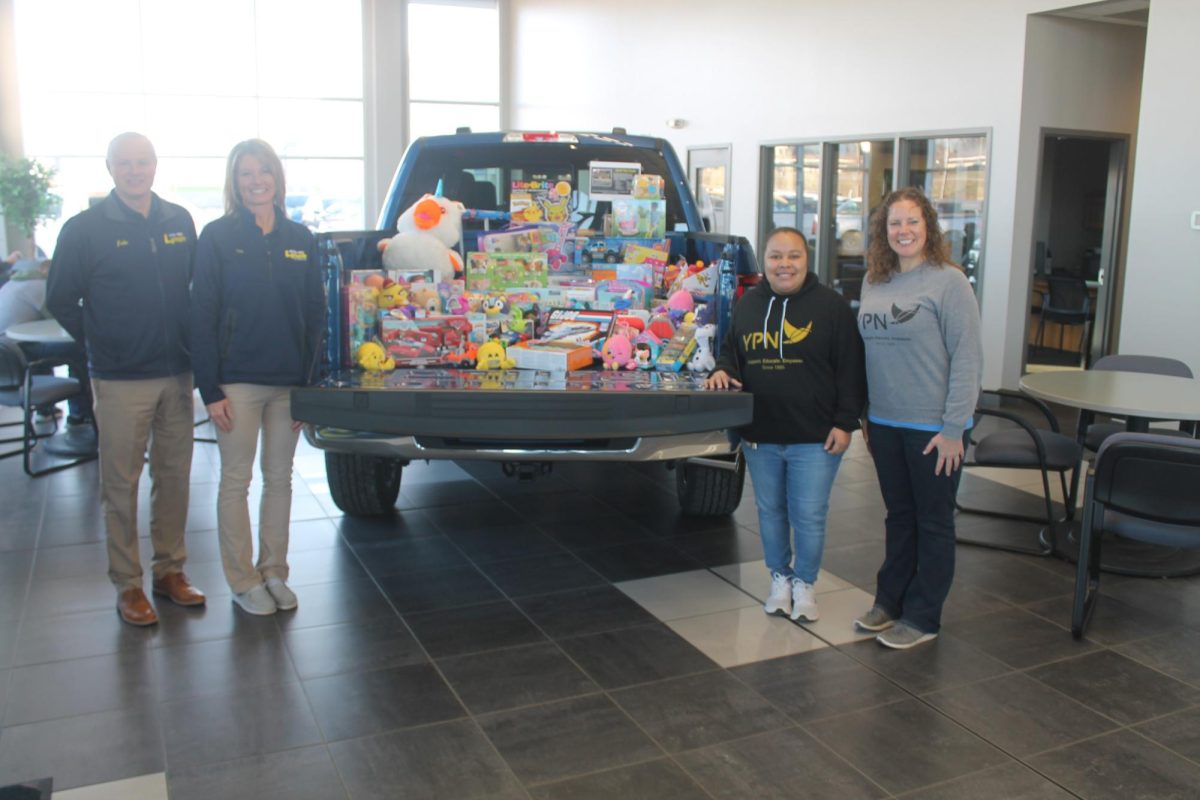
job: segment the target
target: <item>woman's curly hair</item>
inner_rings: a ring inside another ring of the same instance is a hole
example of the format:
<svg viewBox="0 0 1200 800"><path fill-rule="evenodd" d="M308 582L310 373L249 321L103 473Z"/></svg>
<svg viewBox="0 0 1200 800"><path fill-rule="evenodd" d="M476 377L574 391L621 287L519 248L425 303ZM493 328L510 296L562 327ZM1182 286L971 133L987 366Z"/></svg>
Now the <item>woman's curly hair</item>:
<svg viewBox="0 0 1200 800"><path fill-rule="evenodd" d="M869 224L869 245L867 255L867 280L871 283L883 283L889 281L892 274L900 270L899 256L892 250L888 242L887 221L889 210L897 202L907 200L918 206L924 219L926 231L924 254L926 262L936 265L951 264L949 257L949 246L939 225L937 213L924 193L918 187L908 187L891 192L886 196L871 216Z"/></svg>

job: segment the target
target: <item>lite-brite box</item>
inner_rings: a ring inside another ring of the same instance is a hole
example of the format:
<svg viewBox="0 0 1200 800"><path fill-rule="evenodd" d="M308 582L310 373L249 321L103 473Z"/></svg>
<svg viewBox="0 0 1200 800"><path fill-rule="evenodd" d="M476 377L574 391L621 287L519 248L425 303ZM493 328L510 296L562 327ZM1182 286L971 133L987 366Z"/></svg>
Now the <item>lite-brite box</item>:
<svg viewBox="0 0 1200 800"><path fill-rule="evenodd" d="M508 348L508 356L514 360L517 368L553 371L567 371L587 368L593 363L594 357L592 347L565 340L529 340L520 342Z"/></svg>

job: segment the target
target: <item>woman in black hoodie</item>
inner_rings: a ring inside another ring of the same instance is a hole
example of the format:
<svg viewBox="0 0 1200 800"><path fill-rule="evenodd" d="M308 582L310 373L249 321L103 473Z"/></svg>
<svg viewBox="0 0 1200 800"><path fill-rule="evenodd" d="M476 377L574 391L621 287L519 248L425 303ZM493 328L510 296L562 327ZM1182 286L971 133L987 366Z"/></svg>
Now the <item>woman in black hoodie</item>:
<svg viewBox="0 0 1200 800"><path fill-rule="evenodd" d="M732 322L707 385L710 389L743 388L754 393L754 420L739 430L743 451L752 477L766 564L771 574L771 587L764 608L768 614L790 614L792 619L818 620L813 585L817 578L823 551L828 499L841 460L866 402L866 385L863 345L852 310L840 295L819 283L815 274L809 273L807 240L799 230L776 228L767 239L764 261L766 281L748 291L735 306Z"/></svg>

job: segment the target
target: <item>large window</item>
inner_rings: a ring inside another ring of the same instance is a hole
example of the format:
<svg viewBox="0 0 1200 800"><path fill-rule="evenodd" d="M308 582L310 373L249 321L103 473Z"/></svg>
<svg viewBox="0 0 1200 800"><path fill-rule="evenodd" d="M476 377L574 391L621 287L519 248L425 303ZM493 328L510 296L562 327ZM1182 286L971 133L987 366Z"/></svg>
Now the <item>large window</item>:
<svg viewBox="0 0 1200 800"><path fill-rule="evenodd" d="M810 240L810 268L816 269L822 281L838 290L853 303L857 301L865 269L870 216L884 196L898 186L919 186L933 203L950 246L950 259L963 267L978 293L983 257L983 233L987 180L988 137L983 133L949 136L878 138L844 141L770 145L762 148L762 195L760 199L760 249L770 229L783 225L799 228Z"/></svg>
<svg viewBox="0 0 1200 800"><path fill-rule="evenodd" d="M451 134L461 126L477 131L499 130L500 126L499 17L495 0L410 0L408 8L408 32L410 115L409 126L410 140L427 135ZM452 54L447 49L448 42L455 46Z"/></svg>
<svg viewBox="0 0 1200 800"><path fill-rule="evenodd" d="M284 160L288 186L287 211L292 218L319 229L360 228L364 225L361 0L208 0L198 3L122 0L17 0L15 10L24 152L58 169L55 190L63 199L61 216L38 228L37 242L49 252L63 221L109 191L112 185L104 165L105 150L111 137L127 129L146 133L154 143L159 157L155 191L189 209L199 227L221 215L225 157L236 141L257 136L270 142Z"/></svg>

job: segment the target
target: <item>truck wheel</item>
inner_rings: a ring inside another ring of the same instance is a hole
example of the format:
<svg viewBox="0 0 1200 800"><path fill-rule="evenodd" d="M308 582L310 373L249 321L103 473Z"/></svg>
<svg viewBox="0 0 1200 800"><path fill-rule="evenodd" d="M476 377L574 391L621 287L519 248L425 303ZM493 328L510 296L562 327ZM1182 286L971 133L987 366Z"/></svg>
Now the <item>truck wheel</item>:
<svg viewBox="0 0 1200 800"><path fill-rule="evenodd" d="M686 515L721 516L731 514L740 503L745 482L745 461L738 455L735 470L708 466L682 461L676 468L677 495L682 510Z"/></svg>
<svg viewBox="0 0 1200 800"><path fill-rule="evenodd" d="M401 459L332 452L327 451L325 455L327 479L333 501L341 511L352 516L380 516L388 514L393 510L398 495L404 463Z"/></svg>

